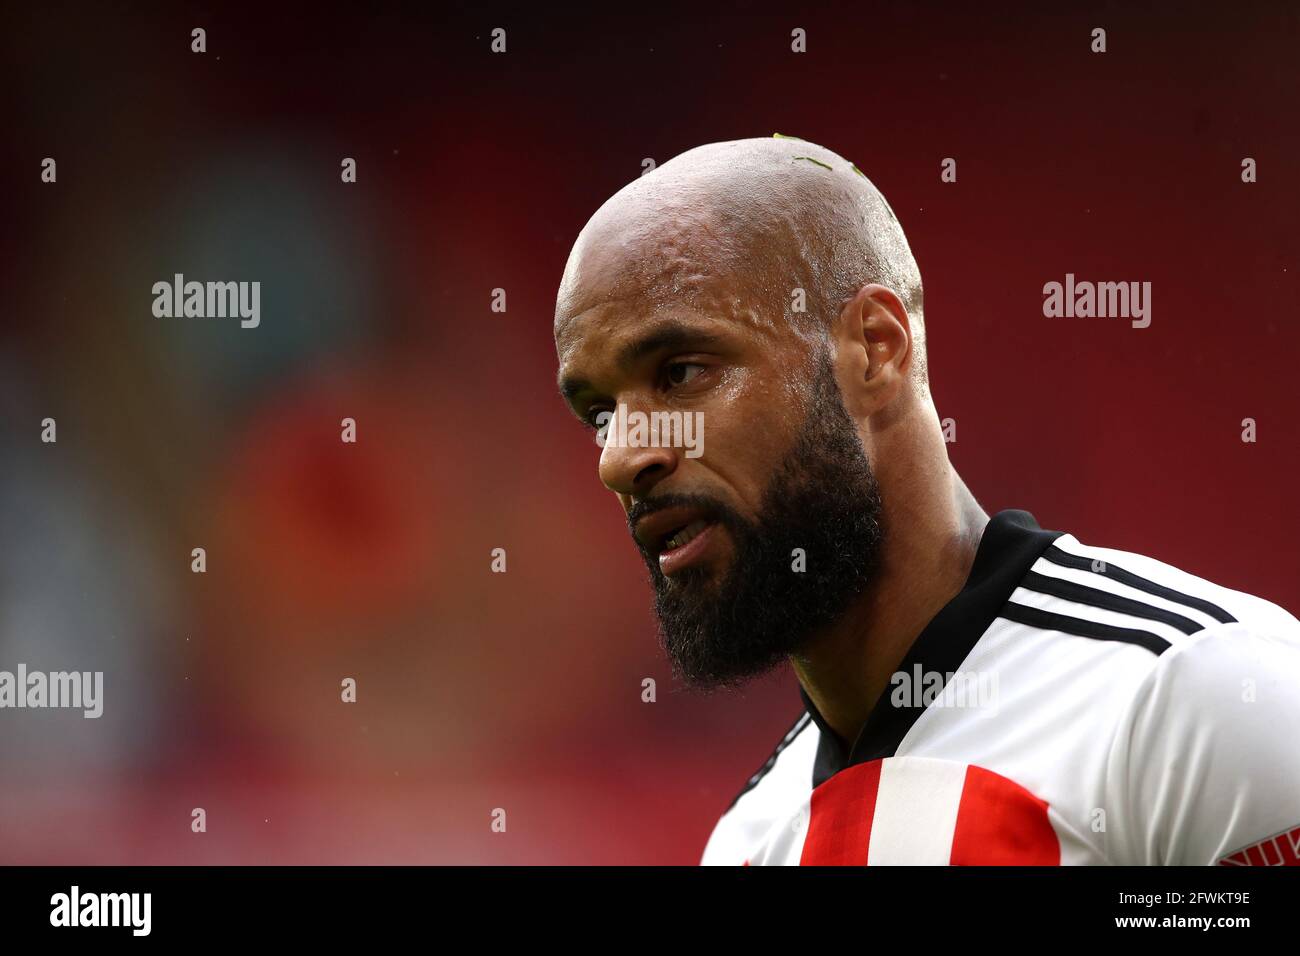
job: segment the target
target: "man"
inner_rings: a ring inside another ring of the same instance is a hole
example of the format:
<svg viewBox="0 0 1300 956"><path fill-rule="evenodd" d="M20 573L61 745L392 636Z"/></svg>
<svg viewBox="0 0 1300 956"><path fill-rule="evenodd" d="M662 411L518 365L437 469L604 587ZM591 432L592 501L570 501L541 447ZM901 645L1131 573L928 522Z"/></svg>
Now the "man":
<svg viewBox="0 0 1300 956"><path fill-rule="evenodd" d="M733 686L788 659L798 678L804 711L718 822L703 855L703 863L984 864L1295 864L1300 856L1300 622L1273 603L1205 581L1141 555L1083 545L1071 535L1045 531L1024 511L986 515L950 464L927 382L921 279L901 227L884 199L855 165L811 142L773 137L693 148L622 189L598 210L576 240L559 289L555 326L561 391L579 418L600 432L599 478L619 499L650 573L664 644L678 676L696 687ZM611 415L702 418L702 452L691 457L673 440L612 440Z"/></svg>

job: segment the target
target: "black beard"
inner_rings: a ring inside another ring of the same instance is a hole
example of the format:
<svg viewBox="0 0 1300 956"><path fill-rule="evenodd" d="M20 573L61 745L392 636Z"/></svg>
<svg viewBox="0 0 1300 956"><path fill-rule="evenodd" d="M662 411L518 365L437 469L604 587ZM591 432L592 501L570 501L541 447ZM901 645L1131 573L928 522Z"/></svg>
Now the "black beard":
<svg viewBox="0 0 1300 956"><path fill-rule="evenodd" d="M677 504L694 505L731 534L735 552L732 566L716 586L710 586L711 572L700 568L685 568L670 580L660 571L657 556L641 550L650 572L663 644L676 675L688 685L704 690L735 686L764 673L805 648L818 631L838 620L872 580L883 542L882 507L878 486L828 360L823 359L815 384L812 408L793 450L783 459L764 493L757 522L750 522L720 502L701 496L669 494L652 498L655 510ZM795 571L796 549L803 549L807 570Z"/></svg>

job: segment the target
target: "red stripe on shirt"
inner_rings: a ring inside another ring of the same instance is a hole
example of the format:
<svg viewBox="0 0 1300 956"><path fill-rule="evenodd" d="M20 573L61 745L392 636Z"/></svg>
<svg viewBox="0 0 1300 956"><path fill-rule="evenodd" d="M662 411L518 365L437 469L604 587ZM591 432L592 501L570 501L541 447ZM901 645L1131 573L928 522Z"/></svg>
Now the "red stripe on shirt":
<svg viewBox="0 0 1300 956"><path fill-rule="evenodd" d="M950 861L952 865L1060 865L1060 847L1058 838L1048 818L1048 804L1018 784L987 769L972 765L967 770L957 816Z"/></svg>
<svg viewBox="0 0 1300 956"><path fill-rule="evenodd" d="M872 824L881 774L882 760L876 760L843 769L812 791L810 820L799 865L866 865Z"/></svg>

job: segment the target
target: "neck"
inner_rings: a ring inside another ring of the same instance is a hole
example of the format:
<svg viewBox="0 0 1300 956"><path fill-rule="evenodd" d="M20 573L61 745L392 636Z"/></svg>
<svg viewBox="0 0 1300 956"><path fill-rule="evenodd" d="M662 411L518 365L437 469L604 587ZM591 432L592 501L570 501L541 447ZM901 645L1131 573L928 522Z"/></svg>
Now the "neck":
<svg viewBox="0 0 1300 956"><path fill-rule="evenodd" d="M924 438L932 453L909 458L901 448L876 456L877 461L927 461L927 467L891 475L876 471L886 509L884 543L875 580L838 623L817 636L806 651L790 659L799 680L815 707L847 748L852 746L889 681L926 624L965 586L988 518L950 464L936 426L939 448L933 449L933 435Z"/></svg>

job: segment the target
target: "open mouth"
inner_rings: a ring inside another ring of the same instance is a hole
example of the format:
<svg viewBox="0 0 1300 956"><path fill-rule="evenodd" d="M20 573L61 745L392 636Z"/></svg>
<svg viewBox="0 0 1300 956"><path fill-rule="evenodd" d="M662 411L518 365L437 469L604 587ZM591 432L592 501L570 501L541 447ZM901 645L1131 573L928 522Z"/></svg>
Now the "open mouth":
<svg viewBox="0 0 1300 956"><path fill-rule="evenodd" d="M698 519L670 534L665 538L660 550L661 554L679 549L693 540L709 526L710 522Z"/></svg>
<svg viewBox="0 0 1300 956"><path fill-rule="evenodd" d="M644 551L657 558L660 570L666 575L671 575L701 559L714 535L717 522L706 516L701 508L690 506L677 506L663 509L646 516L637 523L634 534Z"/></svg>
<svg viewBox="0 0 1300 956"><path fill-rule="evenodd" d="M666 538L658 556L660 570L666 576L670 576L702 560L714 535L715 523L701 519L692 522Z"/></svg>

